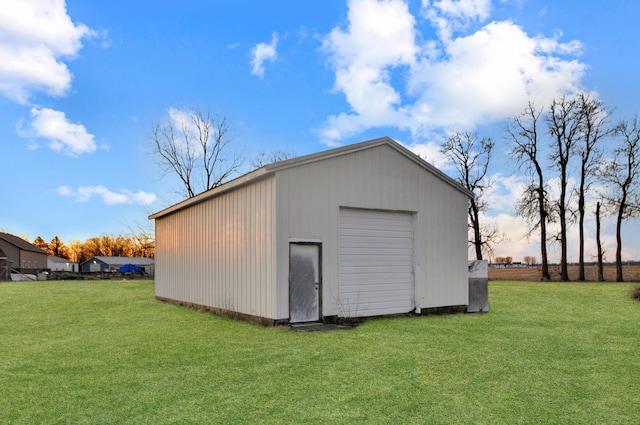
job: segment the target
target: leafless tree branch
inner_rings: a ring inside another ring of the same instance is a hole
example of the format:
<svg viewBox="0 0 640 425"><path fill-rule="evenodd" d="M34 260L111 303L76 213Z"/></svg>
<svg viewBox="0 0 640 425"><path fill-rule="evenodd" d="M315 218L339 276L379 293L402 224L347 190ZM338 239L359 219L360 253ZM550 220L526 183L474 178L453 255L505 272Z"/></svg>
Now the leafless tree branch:
<svg viewBox="0 0 640 425"><path fill-rule="evenodd" d="M188 114L188 119L181 122L169 122L156 125L154 132L154 151L158 156L158 161L165 174L174 173L182 183L185 197L191 197L221 185L238 172L244 160L233 148L235 138L231 134L226 117L204 113L192 109Z"/></svg>

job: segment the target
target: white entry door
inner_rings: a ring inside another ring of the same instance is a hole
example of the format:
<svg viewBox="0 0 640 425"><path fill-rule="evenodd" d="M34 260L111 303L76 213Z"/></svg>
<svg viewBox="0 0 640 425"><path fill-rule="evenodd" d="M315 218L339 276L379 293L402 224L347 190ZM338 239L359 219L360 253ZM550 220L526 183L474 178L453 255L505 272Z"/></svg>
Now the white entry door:
<svg viewBox="0 0 640 425"><path fill-rule="evenodd" d="M414 279L414 260L413 213L350 209L342 208L340 212L339 237L339 315L345 317L358 317L406 313L414 309L415 284Z"/></svg>

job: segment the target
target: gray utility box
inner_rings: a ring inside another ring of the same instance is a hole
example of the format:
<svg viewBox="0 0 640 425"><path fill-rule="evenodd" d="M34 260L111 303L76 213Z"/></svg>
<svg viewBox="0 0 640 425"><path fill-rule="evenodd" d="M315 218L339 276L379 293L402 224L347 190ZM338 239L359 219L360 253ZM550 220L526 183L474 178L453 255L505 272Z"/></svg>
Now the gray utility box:
<svg viewBox="0 0 640 425"><path fill-rule="evenodd" d="M488 287L488 265L486 260L480 260L478 261L469 261L469 300L467 312L472 313L489 312Z"/></svg>

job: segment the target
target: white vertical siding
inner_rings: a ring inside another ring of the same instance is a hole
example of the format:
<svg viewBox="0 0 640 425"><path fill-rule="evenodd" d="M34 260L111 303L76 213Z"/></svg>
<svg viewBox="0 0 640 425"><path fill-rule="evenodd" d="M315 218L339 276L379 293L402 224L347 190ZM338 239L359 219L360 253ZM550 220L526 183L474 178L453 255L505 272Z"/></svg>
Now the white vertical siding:
<svg viewBox="0 0 640 425"><path fill-rule="evenodd" d="M156 295L165 298L236 311L245 314L278 320L289 318L289 242L305 240L322 243L322 316L339 315L339 232L340 208L411 213L413 229L413 254L415 287L414 304L418 308L468 305L467 250L467 195L386 143L374 146L277 169L274 175L251 181L252 176L231 190L183 209L161 214L156 218Z"/></svg>
<svg viewBox="0 0 640 425"><path fill-rule="evenodd" d="M414 251L414 235L413 214L400 212L383 212L375 210L364 210L341 208L339 230L339 301L340 315L347 317L359 317L412 312L415 306Z"/></svg>
<svg viewBox="0 0 640 425"><path fill-rule="evenodd" d="M267 178L252 184L218 196L160 218L156 219L156 295L164 298L235 311L245 314L267 318L275 318L275 292L274 241L273 235L275 222L274 212L275 178Z"/></svg>
<svg viewBox="0 0 640 425"><path fill-rule="evenodd" d="M282 170L277 173L277 203L278 209L277 248L278 252L286 252L289 239L294 238L322 241L323 257L323 315L339 315L338 295L339 291L338 227L340 207L393 211L413 212L415 222L415 255L416 307L425 308L464 305L468 304L467 253L467 196L460 191L387 145L376 147ZM278 312L279 317L287 317L287 257L280 254L277 260Z"/></svg>

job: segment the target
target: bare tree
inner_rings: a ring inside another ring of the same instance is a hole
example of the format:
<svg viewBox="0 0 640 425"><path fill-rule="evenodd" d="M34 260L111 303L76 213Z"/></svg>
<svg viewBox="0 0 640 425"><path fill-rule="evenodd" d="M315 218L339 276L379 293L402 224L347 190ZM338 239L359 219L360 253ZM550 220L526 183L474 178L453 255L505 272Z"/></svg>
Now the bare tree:
<svg viewBox="0 0 640 425"><path fill-rule="evenodd" d="M160 164L165 174L174 173L181 181L184 187L184 194L188 197L192 197L200 193L216 187L223 183L239 170L242 164L242 158L231 151L234 138L231 134L228 126L226 117L191 110L183 119L156 125L154 132L154 153L158 155Z"/></svg>
<svg viewBox="0 0 640 425"><path fill-rule="evenodd" d="M622 140L621 145L615 149L613 159L605 164L602 175L604 183L609 185L611 191L605 197L608 207L616 216L616 281L623 282L622 257L622 241L621 228L624 220L638 216L640 212L640 181L640 123L636 117L630 122L625 121L618 126L617 131Z"/></svg>
<svg viewBox="0 0 640 425"><path fill-rule="evenodd" d="M596 225L596 233L597 255L597 259L598 279L600 282L604 282L604 270L603 266L604 252L601 241L601 202L597 202L596 207L595 213Z"/></svg>
<svg viewBox="0 0 640 425"><path fill-rule="evenodd" d="M530 101L521 114L512 118L511 123L507 125L507 131L514 145L513 149L510 154L516 159L520 167L525 169L530 178L530 183L519 203L516 212L532 224L530 233L536 229L540 229L541 268L542 280L550 280L547 249L547 221L549 220L550 212L542 165L539 151L540 145L538 138L538 124L542 111L535 108L534 104Z"/></svg>
<svg viewBox="0 0 640 425"><path fill-rule="evenodd" d="M481 226L480 219L481 213L487 209L487 202L482 198L485 191L491 186L491 182L487 175L492 151L494 144L490 138L483 138L479 140L476 134L472 134L468 132L462 132L455 130L443 144L440 150L442 154L446 156L456 169L458 175L457 180L467 189L473 192L475 197L470 200L468 209L469 223L473 236L469 243L474 246L477 261L483 259L483 251L492 252L492 244L501 240L497 229Z"/></svg>
<svg viewBox="0 0 640 425"><path fill-rule="evenodd" d="M127 223L130 233L126 237L130 240L130 244L133 246L132 255L138 257L155 258L155 237L153 225L141 224L138 223L135 228L131 224Z"/></svg>
<svg viewBox="0 0 640 425"><path fill-rule="evenodd" d="M550 156L551 166L557 170L560 178L560 191L559 198L556 202L560 227L559 239L561 246L561 280L569 281L567 255L568 244L567 231L570 211L568 206L570 193L568 189L569 171L569 161L575 151L575 145L578 141L581 122L579 105L576 99L563 95L558 99L554 99L549 108L549 113L546 120L549 132L552 136L551 148L552 152Z"/></svg>
<svg viewBox="0 0 640 425"><path fill-rule="evenodd" d="M579 143L577 150L581 160L579 185L578 190L579 255L579 269L578 280L585 281L585 270L584 261L585 241L584 230L586 195L590 189L602 158L602 153L598 146L600 141L611 134L612 130L607 128L608 116L601 101L586 94L580 93L577 98L579 113ZM597 247L599 254L601 248ZM596 211L600 211L598 205Z"/></svg>
<svg viewBox="0 0 640 425"><path fill-rule="evenodd" d="M296 155L291 152L286 150L279 149L274 151L268 152L263 151L259 152L255 158L251 162L252 168L256 169L269 164L286 160L290 159L295 157Z"/></svg>

